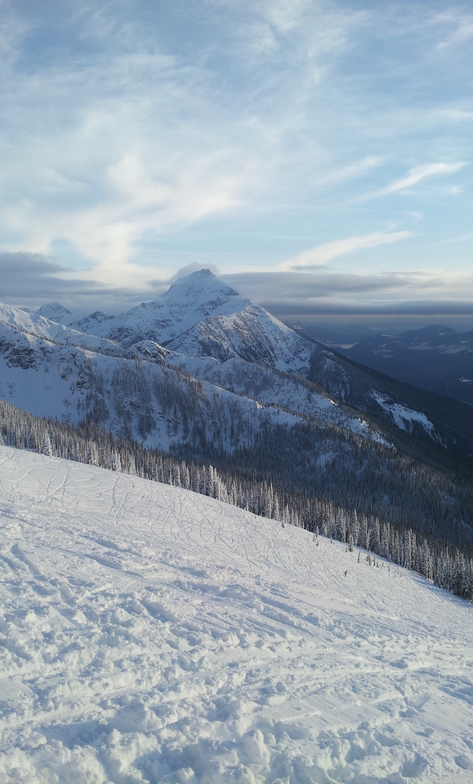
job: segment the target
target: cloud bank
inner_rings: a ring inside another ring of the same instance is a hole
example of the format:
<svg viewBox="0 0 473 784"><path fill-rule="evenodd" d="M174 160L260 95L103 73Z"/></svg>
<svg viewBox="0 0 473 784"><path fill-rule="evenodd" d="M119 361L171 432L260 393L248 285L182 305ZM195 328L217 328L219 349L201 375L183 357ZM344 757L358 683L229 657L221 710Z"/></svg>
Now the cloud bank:
<svg viewBox="0 0 473 784"><path fill-rule="evenodd" d="M409 314L431 315L434 320L446 315L461 315L473 317L473 275L443 274L428 271L373 273L339 272L319 268L315 271L244 272L236 274L222 274L225 281L238 291L282 319L311 319L323 314L350 315L388 314L402 316ZM182 268L167 280L149 279L146 286L139 290L116 286L108 287L91 280L75 278L68 269L38 254L20 253L0 253L0 279L2 283L2 299L17 305L36 309L46 302L59 301L74 312L90 313L98 309L108 312L122 312L144 301L151 301L165 291L176 279L210 265L206 264L193 264ZM213 266L212 270L216 275L222 272ZM30 282L26 293L25 280Z"/></svg>

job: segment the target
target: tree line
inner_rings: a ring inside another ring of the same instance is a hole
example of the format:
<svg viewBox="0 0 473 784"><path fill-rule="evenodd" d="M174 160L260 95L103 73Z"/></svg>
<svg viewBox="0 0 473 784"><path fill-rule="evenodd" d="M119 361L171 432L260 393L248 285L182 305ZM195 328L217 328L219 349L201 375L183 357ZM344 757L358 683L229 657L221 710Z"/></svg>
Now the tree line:
<svg viewBox="0 0 473 784"><path fill-rule="evenodd" d="M295 525L345 543L349 549L359 547L402 566L413 570L439 586L465 599L473 599L472 529L470 524L463 522L465 537L455 545L445 537L391 520L360 504L344 504L327 493L323 496L315 493L311 481L303 481L304 473L297 464L288 467L291 450L283 452L281 439L289 439L293 429L274 430L253 447L253 460L248 453L249 447L232 456L217 455L215 463L186 459L151 448L129 438L119 438L105 431L92 421L84 421L76 426L34 416L0 400L0 433L5 445L123 472L201 493L287 525ZM451 479L444 477L439 493L444 496L447 489L459 515L466 500L462 495L464 488L455 486ZM428 469L421 464L411 465L411 481L425 482L427 490L433 485L428 480ZM258 449L264 452L267 470L258 465ZM348 479L353 469L348 460L341 474ZM293 443L294 459L300 459L299 444ZM280 466L285 462L288 469L284 478ZM273 449L273 461L268 459L267 450ZM332 454L330 458L335 467L338 463ZM383 484L381 471L379 479L381 489ZM330 475L326 469L321 473Z"/></svg>

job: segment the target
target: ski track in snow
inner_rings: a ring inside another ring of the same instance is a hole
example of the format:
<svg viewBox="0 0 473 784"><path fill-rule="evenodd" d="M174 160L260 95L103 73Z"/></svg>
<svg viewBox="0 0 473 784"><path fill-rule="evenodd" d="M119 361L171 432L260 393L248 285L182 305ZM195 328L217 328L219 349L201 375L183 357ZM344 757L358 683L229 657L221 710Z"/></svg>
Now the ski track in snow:
<svg viewBox="0 0 473 784"><path fill-rule="evenodd" d="M379 560L377 568L345 547L189 492L91 467L0 447L0 596L0 783L21 783L206 784L223 782L289 784L348 782L360 784L415 782L434 784L473 782L473 630L471 605L437 589L415 575Z"/></svg>

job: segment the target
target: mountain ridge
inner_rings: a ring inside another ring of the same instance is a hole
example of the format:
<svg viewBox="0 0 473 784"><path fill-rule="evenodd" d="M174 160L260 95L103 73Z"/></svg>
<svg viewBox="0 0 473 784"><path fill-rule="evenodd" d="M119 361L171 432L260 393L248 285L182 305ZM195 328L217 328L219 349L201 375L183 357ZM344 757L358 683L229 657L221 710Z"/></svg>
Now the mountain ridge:
<svg viewBox="0 0 473 784"><path fill-rule="evenodd" d="M50 413L55 397L59 415L75 422L82 416L94 416L115 433L142 437L166 448L189 435L183 410L171 426L162 420L162 406L154 390L168 388L172 374L182 374L173 381L176 390L189 383L182 375L183 370L205 387L205 395L223 401L224 391L238 406L247 408L250 397L256 413L262 406L296 421L313 418L320 423L325 415L330 423L367 437L400 444L407 437L425 447L453 450L467 456L473 452L473 409L466 411L462 404L446 404L436 397L399 384L294 331L259 306L242 297L209 270L201 270L176 281L159 299L114 316L95 313L67 326L41 316L9 310L11 325L0 324L0 363L5 363L0 395L26 409L34 405L34 414ZM21 374L8 381L14 367L41 372L43 390L28 403L35 382ZM70 318L57 302L48 309L51 316ZM208 431L214 433L210 397L208 397ZM49 409L38 411L38 400L51 398ZM264 387L254 380L255 373L264 379ZM174 431L174 437L165 436L165 429ZM142 361L141 368L125 364Z"/></svg>

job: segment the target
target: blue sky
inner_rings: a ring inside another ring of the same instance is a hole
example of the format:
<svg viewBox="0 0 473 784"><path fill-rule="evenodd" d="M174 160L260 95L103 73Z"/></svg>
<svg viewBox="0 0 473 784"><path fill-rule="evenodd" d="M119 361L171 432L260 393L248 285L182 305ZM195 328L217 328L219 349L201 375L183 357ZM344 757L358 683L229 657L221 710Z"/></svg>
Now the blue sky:
<svg viewBox="0 0 473 784"><path fill-rule="evenodd" d="M85 309L112 309L154 297L181 271L209 266L245 294L282 314L372 311L473 314L472 226L473 140L473 11L468 4L399 0L395 2L290 0L117 0L113 2L65 0L0 0L1 93L0 98L0 299L30 305L54 299Z"/></svg>

